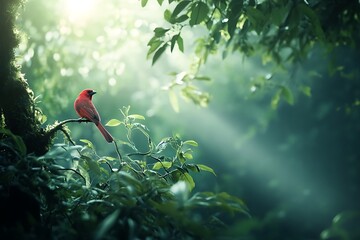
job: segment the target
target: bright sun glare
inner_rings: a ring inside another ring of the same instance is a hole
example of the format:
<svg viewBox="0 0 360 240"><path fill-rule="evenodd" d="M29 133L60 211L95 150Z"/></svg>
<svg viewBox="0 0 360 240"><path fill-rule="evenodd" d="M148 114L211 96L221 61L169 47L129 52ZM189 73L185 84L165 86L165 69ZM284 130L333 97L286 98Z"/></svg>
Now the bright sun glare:
<svg viewBox="0 0 360 240"><path fill-rule="evenodd" d="M91 14L92 10L94 9L97 2L97 0L66 0L65 5L66 13L68 16L70 21L75 22L81 24L85 23L87 19Z"/></svg>

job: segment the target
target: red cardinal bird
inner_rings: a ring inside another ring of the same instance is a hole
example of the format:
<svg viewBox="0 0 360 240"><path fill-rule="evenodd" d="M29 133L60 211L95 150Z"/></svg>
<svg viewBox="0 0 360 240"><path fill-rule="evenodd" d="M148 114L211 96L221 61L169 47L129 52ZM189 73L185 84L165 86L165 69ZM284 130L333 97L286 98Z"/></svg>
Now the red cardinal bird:
<svg viewBox="0 0 360 240"><path fill-rule="evenodd" d="M96 109L92 102L92 96L97 93L96 92L90 89L86 89L81 92L77 98L74 103L74 107L78 115L82 118L88 119L94 123L100 131L102 135L103 135L107 142L112 142L113 138L110 134L104 127L101 123L101 120L99 114Z"/></svg>

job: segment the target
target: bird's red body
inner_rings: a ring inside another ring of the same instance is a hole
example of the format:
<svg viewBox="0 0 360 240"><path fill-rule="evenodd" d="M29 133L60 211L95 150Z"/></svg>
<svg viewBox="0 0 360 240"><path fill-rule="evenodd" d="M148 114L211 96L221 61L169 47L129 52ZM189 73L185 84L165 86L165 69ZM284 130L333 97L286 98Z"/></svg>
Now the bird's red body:
<svg viewBox="0 0 360 240"><path fill-rule="evenodd" d="M83 118L87 119L94 123L97 127L106 140L108 142L112 142L113 138L110 134L104 127L101 123L101 119L98 112L92 102L92 97L96 92L90 89L86 89L81 92L77 98L74 103L74 106L75 110L80 117Z"/></svg>

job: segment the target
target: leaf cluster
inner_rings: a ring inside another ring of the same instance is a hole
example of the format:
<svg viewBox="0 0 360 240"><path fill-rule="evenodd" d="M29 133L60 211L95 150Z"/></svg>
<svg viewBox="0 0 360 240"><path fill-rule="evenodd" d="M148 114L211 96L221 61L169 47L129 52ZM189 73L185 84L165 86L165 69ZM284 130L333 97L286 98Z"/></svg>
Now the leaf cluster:
<svg viewBox="0 0 360 240"><path fill-rule="evenodd" d="M208 34L202 41L206 43L199 43L203 58L205 62L208 54L216 50L218 45L225 44L223 55L226 56L228 52L239 51L246 55L251 55L256 49L263 48L265 54L271 55L273 61L280 63L284 61L297 61L305 57L315 43L320 42L330 48L339 44L351 46L356 46L353 34L357 34L354 30L359 26L359 18L358 14L359 6L356 1L351 1L346 4L334 3L329 4L325 1L290 1L286 0L272 1L268 0L264 1L222 0L191 1L185 0L168 0L169 4L175 5L172 10L166 9L164 13L164 19L173 26L179 25L192 27L199 25L206 27ZM338 14L335 19L331 20L323 15L325 13L332 14L336 12ZM330 28L332 22L337 24ZM159 54L152 59L157 60ZM148 46L153 47L152 41ZM164 2L158 1L160 5Z"/></svg>
<svg viewBox="0 0 360 240"><path fill-rule="evenodd" d="M80 140L85 144L72 146L64 143L56 144L46 155L39 157L21 154L21 139L9 139L16 144L2 144L0 150L1 159L14 158L16 155L16 161L1 161L1 187L0 192L3 206L10 210L2 212L1 220L9 223L0 228L2 236L14 236L30 238L103 239L139 239L150 238L159 239L206 238L222 234L221 230L231 221L247 214L247 209L242 200L227 193L195 192L195 184L192 174L204 171L215 175L215 171L206 165L192 163L193 159L192 148L198 145L194 140L183 141L177 136L163 138L157 145L151 140L149 132L145 125L138 122L144 120L143 116L136 114L129 114L129 107L121 109L123 120L113 119L108 122L108 126L123 128L126 133L126 140L116 140L120 145L121 156L99 156L90 140ZM148 143L148 150L140 153L134 134L138 130ZM29 201L23 202L20 198L15 201L10 201L18 196L27 197ZM16 208L21 209L22 213L18 215Z"/></svg>
<svg viewBox="0 0 360 240"><path fill-rule="evenodd" d="M152 56L152 62L155 63L170 45L173 52L174 45L178 44L180 50L184 52L184 40L180 37L187 27L195 31L194 26L201 26L206 32L205 36L195 39L196 46L193 51L196 56L197 71L190 70L187 74L196 76L200 66L206 63L209 56L222 50L223 59L231 53L236 52L248 57L260 53L263 64L274 63L279 66L286 66L290 63L298 63L307 58L315 46L321 46L329 52L338 47L343 46L358 49L360 20L359 16L360 6L356 0L346 2L336 1L329 2L324 0L314 1L298 1L280 0L276 1L268 0L263 1L223 0L198 0L194 1L182 0L168 0L169 7L164 12L164 20L171 26L167 28L157 27L154 31L154 36L148 43L149 48L148 56ZM281 98L290 104L294 102L290 89L283 85L276 89L271 102L272 108L276 108ZM195 104L204 105L202 100L193 99L194 94L182 94L187 99L192 100ZM300 86L300 91L309 96L311 89L307 86ZM177 110L175 98L173 93L169 93L173 108ZM170 37L165 38L162 34L166 35L168 32ZM143 8L148 1L142 1ZM196 77L192 77L189 82L193 82ZM157 1L161 6L164 1ZM181 39L181 43L177 43L177 39ZM197 91L203 95L207 93ZM336 66L329 69L337 69Z"/></svg>

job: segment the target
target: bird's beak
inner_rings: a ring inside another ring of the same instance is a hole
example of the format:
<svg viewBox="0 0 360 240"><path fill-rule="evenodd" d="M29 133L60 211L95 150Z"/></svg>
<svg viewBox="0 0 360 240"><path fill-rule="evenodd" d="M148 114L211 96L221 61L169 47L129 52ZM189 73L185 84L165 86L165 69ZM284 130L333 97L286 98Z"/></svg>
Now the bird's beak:
<svg viewBox="0 0 360 240"><path fill-rule="evenodd" d="M95 92L97 91L92 91L90 94L91 96L97 93Z"/></svg>

